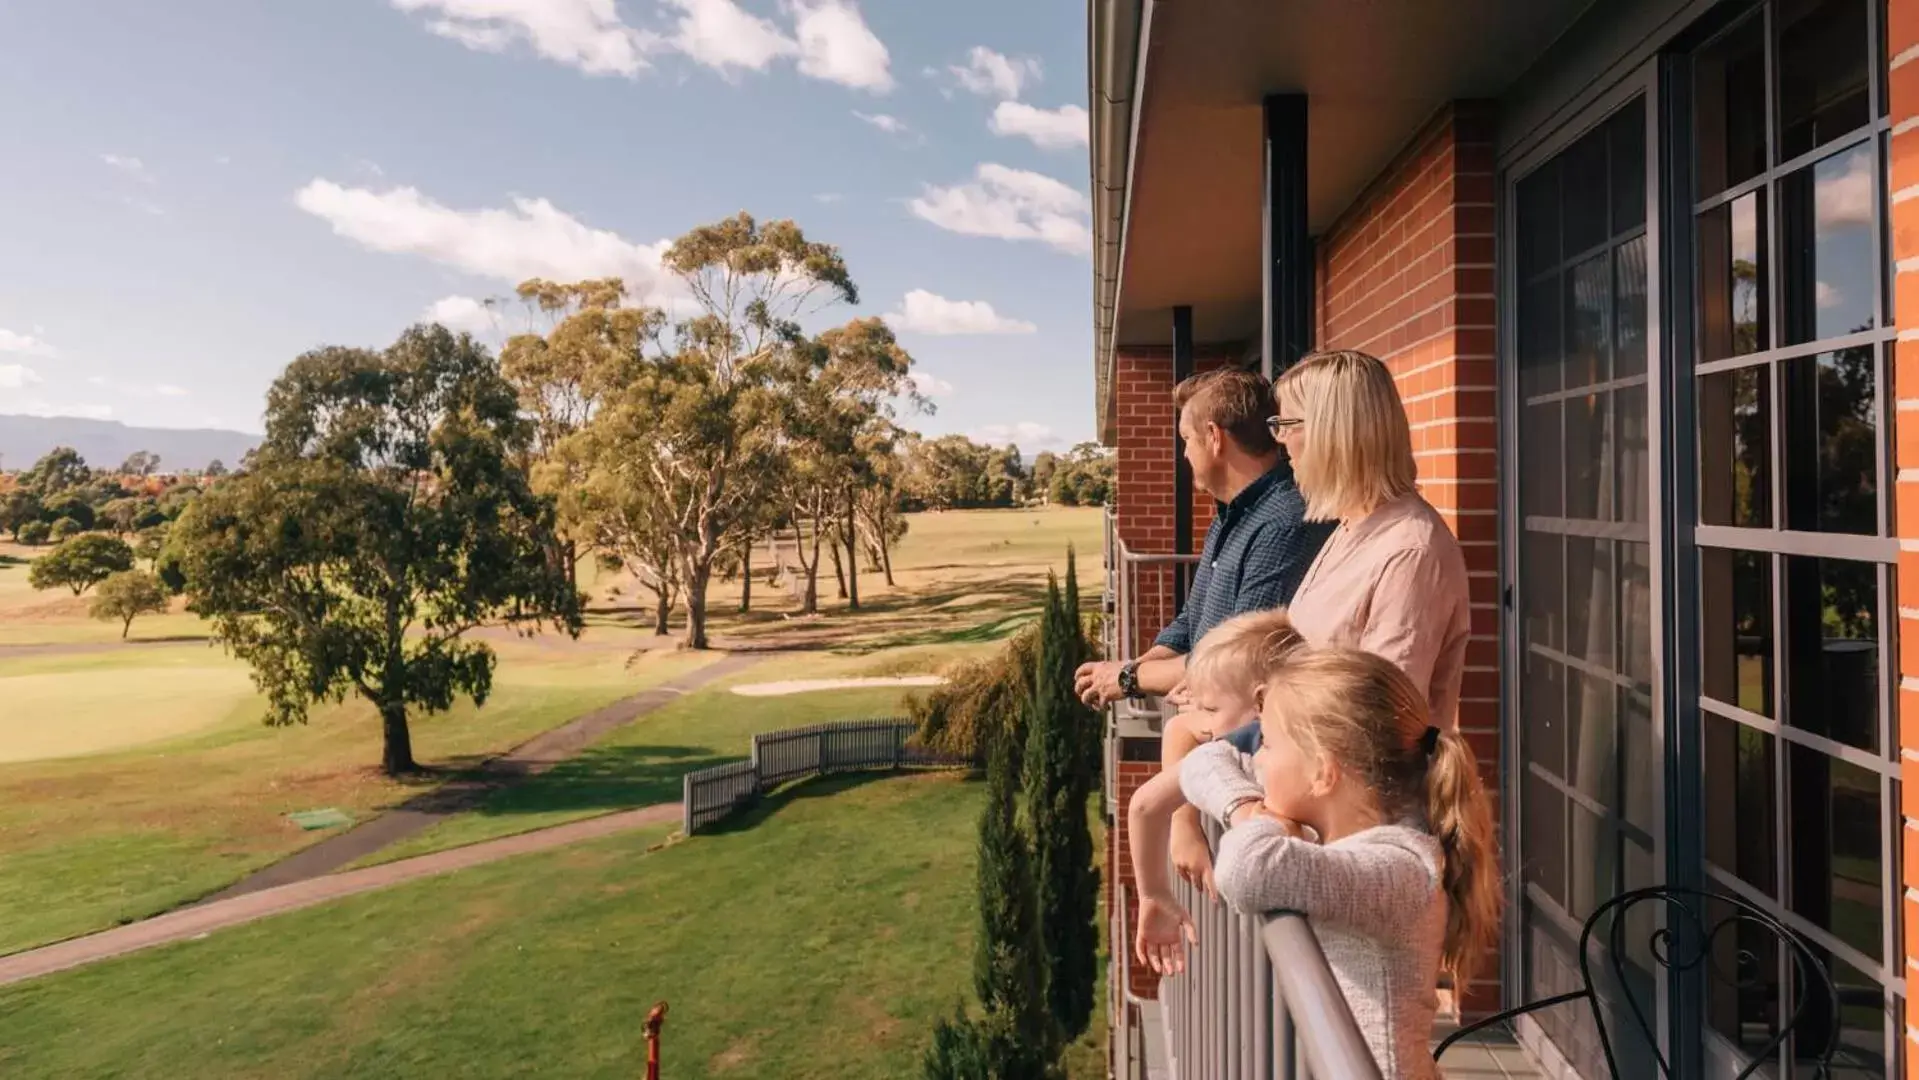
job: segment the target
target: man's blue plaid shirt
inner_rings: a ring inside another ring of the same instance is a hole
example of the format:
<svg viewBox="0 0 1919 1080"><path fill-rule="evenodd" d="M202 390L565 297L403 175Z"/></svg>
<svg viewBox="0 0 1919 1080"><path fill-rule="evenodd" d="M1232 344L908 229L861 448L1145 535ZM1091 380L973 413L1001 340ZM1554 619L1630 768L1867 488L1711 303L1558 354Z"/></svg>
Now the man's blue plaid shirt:
<svg viewBox="0 0 1919 1080"><path fill-rule="evenodd" d="M1288 605L1317 553L1337 526L1333 523L1306 522L1304 500L1298 490L1290 463L1283 458L1275 467L1238 494L1230 503L1220 505L1205 539L1197 572L1182 611L1157 637L1154 643L1186 655L1215 625L1237 614Z"/></svg>

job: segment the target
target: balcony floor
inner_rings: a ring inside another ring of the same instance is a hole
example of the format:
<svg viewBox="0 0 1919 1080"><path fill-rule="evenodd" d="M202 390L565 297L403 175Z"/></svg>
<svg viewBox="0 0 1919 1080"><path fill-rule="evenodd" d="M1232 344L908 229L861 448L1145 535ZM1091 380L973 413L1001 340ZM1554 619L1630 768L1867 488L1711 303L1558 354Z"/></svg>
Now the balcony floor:
<svg viewBox="0 0 1919 1080"><path fill-rule="evenodd" d="M1450 1048L1440 1063L1446 1080L1539 1080L1546 1075L1518 1043L1509 1030L1496 1028L1479 1034ZM1442 1025L1436 1032L1435 1044L1453 1029L1451 1025Z"/></svg>

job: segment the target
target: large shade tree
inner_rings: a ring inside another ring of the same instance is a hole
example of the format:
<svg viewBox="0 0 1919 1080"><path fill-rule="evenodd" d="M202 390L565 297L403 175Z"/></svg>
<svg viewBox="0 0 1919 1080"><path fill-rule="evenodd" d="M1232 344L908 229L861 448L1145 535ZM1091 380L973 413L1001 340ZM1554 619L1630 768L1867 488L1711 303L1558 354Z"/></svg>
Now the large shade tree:
<svg viewBox="0 0 1919 1080"><path fill-rule="evenodd" d="M408 724L410 710L445 711L462 694L483 705L491 688L496 656L468 632L496 619L531 631L543 624L578 634L581 598L558 558L551 501L534 493L523 467L532 432L497 362L471 338L436 327L415 327L384 351L331 347L304 354L287 368L268 394L265 443L250 457L247 473L218 485L193 502L171 536L193 610L214 621L218 639L248 663L269 704L269 723L303 722L311 704L356 694L375 705L382 719L384 770L395 775L416 770Z"/></svg>
<svg viewBox="0 0 1919 1080"><path fill-rule="evenodd" d="M858 294L836 247L810 240L790 221L759 222L745 213L695 229L670 245L662 264L676 278L691 313L677 319L629 383L609 395L594 418L578 436L581 454L605 490L618 489L625 501L653 506L669 538L687 615L686 645L707 648L707 591L717 562L763 530L765 509L781 474L781 420L793 352L806 342L799 320L835 299L856 304Z"/></svg>

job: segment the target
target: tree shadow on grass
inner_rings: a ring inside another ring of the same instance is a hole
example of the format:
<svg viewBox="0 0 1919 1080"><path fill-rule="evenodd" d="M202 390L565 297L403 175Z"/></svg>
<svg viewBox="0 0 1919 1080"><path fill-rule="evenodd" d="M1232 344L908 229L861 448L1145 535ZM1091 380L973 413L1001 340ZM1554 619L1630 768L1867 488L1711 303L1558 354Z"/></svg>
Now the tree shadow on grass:
<svg viewBox="0 0 1919 1080"><path fill-rule="evenodd" d="M805 800L832 797L882 781L904 777L940 774L960 774L971 778L972 773L958 769L912 769L880 770L845 773L792 782L764 795L724 820L701 830L699 836L717 836L747 831L761 825L790 805Z"/></svg>
<svg viewBox="0 0 1919 1080"><path fill-rule="evenodd" d="M490 792L472 811L478 815L493 816L621 810L678 801L683 793L683 776L690 771L740 759L744 756L723 754L709 747L647 745L596 747L566 761L545 772L522 778Z"/></svg>

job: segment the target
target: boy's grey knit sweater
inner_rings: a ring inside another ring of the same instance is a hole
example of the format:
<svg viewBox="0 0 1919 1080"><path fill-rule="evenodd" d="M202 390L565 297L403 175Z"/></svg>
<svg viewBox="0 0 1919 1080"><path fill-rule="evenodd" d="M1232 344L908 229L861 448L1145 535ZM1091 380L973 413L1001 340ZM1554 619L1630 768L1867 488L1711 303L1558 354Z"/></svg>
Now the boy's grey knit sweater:
<svg viewBox="0 0 1919 1080"><path fill-rule="evenodd" d="M1215 879L1219 895L1244 912L1291 910L1306 915L1384 1077L1400 1080L1428 1080L1439 1075L1429 1049L1437 1006L1436 984L1448 907L1441 885L1443 854L1437 840L1420 828L1404 825L1377 826L1324 846L1292 837L1277 821L1257 816L1225 832L1216 854ZM1188 802L1217 820L1235 798L1261 794L1248 757L1221 740L1197 748L1181 763L1181 788Z"/></svg>

